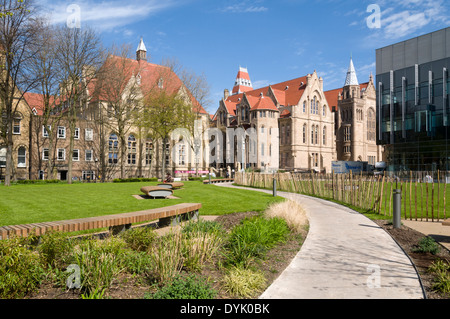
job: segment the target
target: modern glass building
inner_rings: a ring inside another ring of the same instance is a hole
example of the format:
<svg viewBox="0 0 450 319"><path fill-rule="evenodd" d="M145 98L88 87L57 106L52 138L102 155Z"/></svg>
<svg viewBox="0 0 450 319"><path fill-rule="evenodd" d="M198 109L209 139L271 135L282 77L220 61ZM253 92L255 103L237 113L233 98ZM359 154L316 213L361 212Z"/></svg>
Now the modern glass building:
<svg viewBox="0 0 450 319"><path fill-rule="evenodd" d="M450 170L450 147L449 143L450 131L449 113L450 69L450 27L376 50L377 122L377 144L385 146L386 157L389 170L394 171L423 171Z"/></svg>

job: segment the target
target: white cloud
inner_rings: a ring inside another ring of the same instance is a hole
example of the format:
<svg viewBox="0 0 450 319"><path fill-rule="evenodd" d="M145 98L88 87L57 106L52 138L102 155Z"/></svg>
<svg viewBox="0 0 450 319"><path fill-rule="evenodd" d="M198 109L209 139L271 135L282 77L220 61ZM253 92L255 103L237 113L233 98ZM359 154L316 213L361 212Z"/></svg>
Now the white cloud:
<svg viewBox="0 0 450 319"><path fill-rule="evenodd" d="M385 38L390 39L398 39L409 35L431 24L449 24L448 11L448 7L443 0L401 0L395 2L385 3L382 8L381 17L381 31Z"/></svg>
<svg viewBox="0 0 450 319"><path fill-rule="evenodd" d="M218 11L225 13L255 13L264 12L268 11L268 8L264 6L259 6L256 4L262 1L255 1L257 2L253 3L250 1L242 1L238 3L236 3L222 8Z"/></svg>
<svg viewBox="0 0 450 319"><path fill-rule="evenodd" d="M98 2L93 0L83 0L73 4L78 5L82 25L90 25L100 31L110 31L117 27L122 27L141 20L151 15L176 5L178 3L173 0L160 1L156 0L145 1L141 0L133 0L125 2L115 0ZM53 23L57 24L66 23L72 12L68 10L70 3L63 1L57 1L39 0L39 3L50 18Z"/></svg>

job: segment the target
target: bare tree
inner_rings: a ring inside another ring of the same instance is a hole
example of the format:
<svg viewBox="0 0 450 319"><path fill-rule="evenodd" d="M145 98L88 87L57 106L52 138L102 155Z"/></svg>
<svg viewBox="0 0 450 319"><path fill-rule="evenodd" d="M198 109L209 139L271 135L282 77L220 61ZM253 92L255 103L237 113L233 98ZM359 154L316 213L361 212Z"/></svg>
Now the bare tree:
<svg viewBox="0 0 450 319"><path fill-rule="evenodd" d="M105 165L106 167L106 159L111 166L118 164L120 168L120 177L125 179L125 167L128 142L127 137L130 132L132 121L132 114L136 113L140 106L140 101L142 97L140 86L140 64L133 60L128 58L130 50L129 46L123 46L119 48L113 48L106 61L99 71L96 79L94 95L99 104L103 128L117 135L118 143L112 141L113 145L108 145L108 150L112 155L108 159L104 156ZM116 150L120 154L119 158L115 158Z"/></svg>
<svg viewBox="0 0 450 319"><path fill-rule="evenodd" d="M74 148L74 134L77 122L79 118L83 118L90 98L86 93L91 82L95 79L96 73L103 61L103 56L101 42L99 37L92 29L86 28L69 28L65 26L58 28L56 32L57 44L56 55L59 67L62 73L60 78L64 79L60 85L60 90L59 103L62 107L61 112L65 113L66 118L68 122L70 133L69 147L68 170L67 178L70 184L72 181L72 156Z"/></svg>
<svg viewBox="0 0 450 319"><path fill-rule="evenodd" d="M210 87L204 74L198 75L194 72L185 68L175 59L168 59L162 63L172 70L180 79L183 85L182 93L185 97L186 103L190 105L185 114L183 123L190 134L192 138L188 139L185 139L194 155L195 167L196 175L198 175L201 158L201 148L204 142L203 139L204 132L209 128L209 116L204 108L212 103L210 92Z"/></svg>
<svg viewBox="0 0 450 319"><path fill-rule="evenodd" d="M37 84L33 72L30 72L30 62L32 57L36 52L36 36L36 30L34 22L35 9L32 0L25 0L17 7L17 1L7 0L1 0L0 5L1 9L9 14L4 14L0 21L0 50L2 74L0 78L0 93L2 120L2 137L5 141L6 147L6 162L5 185L10 186L13 163L12 151L13 153L13 125L14 117L18 107L22 101L24 94L32 89Z"/></svg>
<svg viewBox="0 0 450 319"><path fill-rule="evenodd" d="M44 19L39 19L36 24L38 47L35 54L32 59L31 68L37 79L36 93L38 93L38 99L41 104L39 107L41 115L35 118L35 131L38 154L41 154L40 146L46 144L48 147L48 171L49 179L56 179L55 161L56 137L56 131L61 117L63 113L59 111L59 114L55 113L58 102L59 102L60 84L62 80L57 54L57 46L56 29ZM43 130L45 130L47 137L47 141L39 143ZM42 161L39 159L39 170L42 170Z"/></svg>

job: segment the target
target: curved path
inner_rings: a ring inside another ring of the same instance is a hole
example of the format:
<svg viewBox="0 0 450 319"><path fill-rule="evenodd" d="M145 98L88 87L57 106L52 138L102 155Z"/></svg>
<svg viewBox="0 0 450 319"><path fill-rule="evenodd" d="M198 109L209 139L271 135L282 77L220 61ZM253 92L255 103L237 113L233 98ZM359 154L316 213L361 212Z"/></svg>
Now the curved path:
<svg viewBox="0 0 450 319"><path fill-rule="evenodd" d="M277 195L296 201L306 210L310 225L309 233L300 251L287 268L259 298L264 299L416 299L425 299L419 276L409 258L388 233L372 221L363 215L343 206L323 200L302 195L277 191ZM250 188L247 189L273 194L271 191ZM217 186L243 188L226 184Z"/></svg>

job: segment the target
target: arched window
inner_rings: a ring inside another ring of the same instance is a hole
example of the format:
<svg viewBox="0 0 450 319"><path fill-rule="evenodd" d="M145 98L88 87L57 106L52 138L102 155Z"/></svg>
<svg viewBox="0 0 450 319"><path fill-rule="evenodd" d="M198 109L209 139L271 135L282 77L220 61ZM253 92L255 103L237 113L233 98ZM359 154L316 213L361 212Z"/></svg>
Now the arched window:
<svg viewBox="0 0 450 319"><path fill-rule="evenodd" d="M305 104L307 104L305 100L303 103L303 113L306 113L306 109L307 105Z"/></svg>
<svg viewBox="0 0 450 319"><path fill-rule="evenodd" d="M20 168L26 167L26 148L22 146L18 150L18 167L22 167Z"/></svg>
<svg viewBox="0 0 450 319"><path fill-rule="evenodd" d="M323 108L323 116L326 116L326 105L324 105Z"/></svg>
<svg viewBox="0 0 450 319"><path fill-rule="evenodd" d="M368 111L367 118L367 140L371 141L375 141L376 139L376 119L374 110L371 107Z"/></svg>
<svg viewBox="0 0 450 319"><path fill-rule="evenodd" d="M137 150L136 152L137 146L136 148L137 142L136 144L136 139L133 134L128 137L128 164L131 165L135 165L136 163L136 156Z"/></svg>
<svg viewBox="0 0 450 319"><path fill-rule="evenodd" d="M323 128L323 137L322 135L323 139L322 144L324 145L328 144L326 143L327 137L327 129L325 125Z"/></svg>
<svg viewBox="0 0 450 319"><path fill-rule="evenodd" d="M111 134L109 137L109 139L108 144L109 142L109 147L108 160L109 164L117 164L118 162L118 138L116 134Z"/></svg>
<svg viewBox="0 0 450 319"><path fill-rule="evenodd" d="M311 132L311 144L314 144L314 139L315 125L312 125Z"/></svg>

